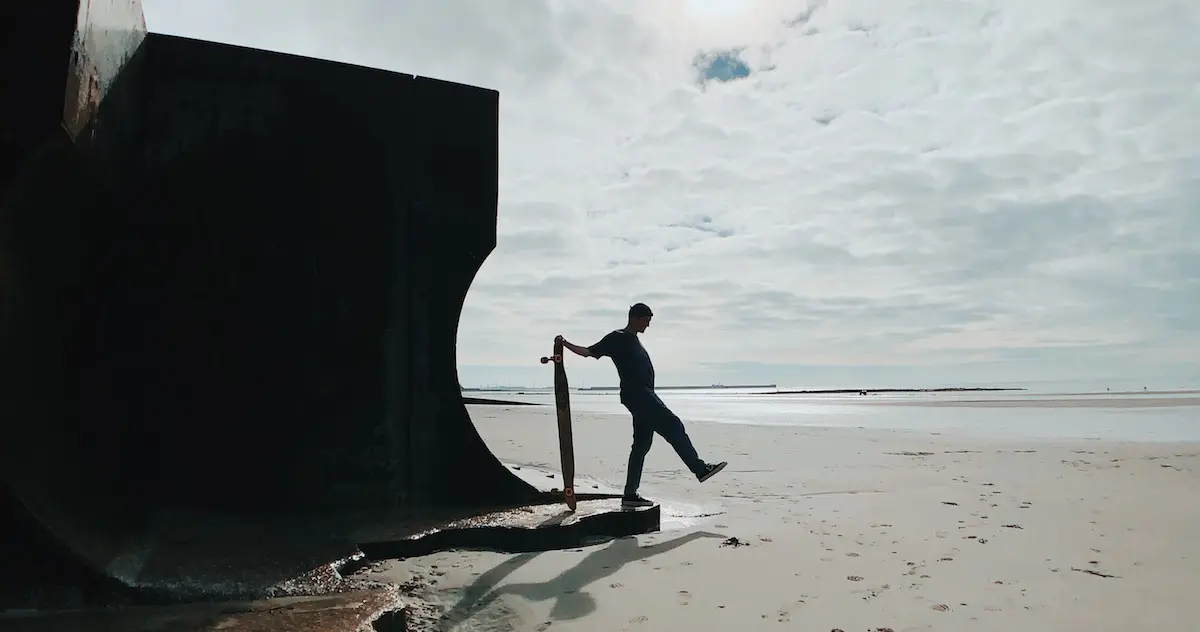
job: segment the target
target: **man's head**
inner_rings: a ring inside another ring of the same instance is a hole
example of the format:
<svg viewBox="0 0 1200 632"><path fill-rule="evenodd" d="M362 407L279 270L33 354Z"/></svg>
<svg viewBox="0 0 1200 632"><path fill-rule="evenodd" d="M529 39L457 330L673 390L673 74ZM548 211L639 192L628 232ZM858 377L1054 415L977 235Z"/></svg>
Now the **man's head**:
<svg viewBox="0 0 1200 632"><path fill-rule="evenodd" d="M629 308L628 317L628 328L639 333L643 332L649 327L653 314L649 307L643 303L637 303Z"/></svg>

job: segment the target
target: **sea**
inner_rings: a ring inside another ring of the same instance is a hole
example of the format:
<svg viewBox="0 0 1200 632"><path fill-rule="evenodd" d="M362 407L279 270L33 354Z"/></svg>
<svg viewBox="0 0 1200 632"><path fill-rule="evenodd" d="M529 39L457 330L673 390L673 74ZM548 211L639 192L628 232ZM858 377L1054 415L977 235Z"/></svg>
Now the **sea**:
<svg viewBox="0 0 1200 632"><path fill-rule="evenodd" d="M1028 439L1085 439L1150 442L1200 442L1200 387L1185 383L1162 387L1128 384L1046 382L1011 391L980 391L818 394L787 393L792 387L659 389L658 395L685 423L691 421L716 423L878 429L938 433L989 438ZM628 417L615 390L575 390L571 393L571 410ZM548 388L469 390L465 396L554 406L553 390ZM973 401L969 406L937 405L950 400ZM1012 405L1021 402L1040 402L1047 405ZM1076 405L1063 405L1069 400L1079 400Z"/></svg>

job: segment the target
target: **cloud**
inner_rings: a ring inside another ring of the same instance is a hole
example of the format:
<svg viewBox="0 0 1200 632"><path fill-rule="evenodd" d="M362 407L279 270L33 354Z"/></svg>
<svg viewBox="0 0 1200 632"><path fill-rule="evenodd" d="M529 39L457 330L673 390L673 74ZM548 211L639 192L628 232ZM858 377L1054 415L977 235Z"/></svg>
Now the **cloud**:
<svg viewBox="0 0 1200 632"><path fill-rule="evenodd" d="M1026 375L1075 378L1082 372L1195 372L1200 352L1200 45L1200 6L1179 2L985 0L979 3L737 0L604 1L446 0L436 3L291 0L144 0L150 29L356 63L486 86L501 91L499 245L475 281L461 324L459 355L465 380L529 380L526 365L544 352L555 332L586 345L622 323L626 306L641 299L655 308L656 322L645 338L664 382L778 374L778 381L814 379L806 367L841 366L870 377L883 367L918 367L931 382L953 381L969 363L980 380ZM734 81L697 83L695 61L715 51L735 51L748 73ZM612 384L611 366L579 362L581 380Z"/></svg>

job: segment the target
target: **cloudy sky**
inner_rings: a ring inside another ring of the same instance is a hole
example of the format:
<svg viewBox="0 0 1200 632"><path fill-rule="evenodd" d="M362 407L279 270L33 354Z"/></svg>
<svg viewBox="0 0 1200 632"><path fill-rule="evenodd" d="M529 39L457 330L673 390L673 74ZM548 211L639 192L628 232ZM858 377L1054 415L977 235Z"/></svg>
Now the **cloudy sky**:
<svg viewBox="0 0 1200 632"><path fill-rule="evenodd" d="M801 386L886 386L1128 377L1157 386L1200 385L1200 37L1200 4L1187 0L512 0L143 0L149 29L431 76L497 89L501 92L499 244L474 283L462 318L458 354L463 384L549 384L549 370L537 364L557 332L583 345L622 325L628 304L645 300L657 313L645 339L663 384L762 381ZM579 359L570 365L575 384L615 384L612 365Z"/></svg>

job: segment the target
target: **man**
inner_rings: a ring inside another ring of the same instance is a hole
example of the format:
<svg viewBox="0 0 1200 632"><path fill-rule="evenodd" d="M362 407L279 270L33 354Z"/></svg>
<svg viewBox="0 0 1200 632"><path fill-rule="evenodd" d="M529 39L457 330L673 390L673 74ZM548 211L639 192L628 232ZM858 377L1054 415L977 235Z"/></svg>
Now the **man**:
<svg viewBox="0 0 1200 632"><path fill-rule="evenodd" d="M627 326L607 334L603 339L589 347L575 345L558 336L565 348L580 356L596 358L611 357L620 377L620 400L633 416L633 442L627 468L627 478L622 501L622 507L645 507L654 504L637 493L646 456L651 446L654 433L662 435L700 482L706 481L726 467L727 461L709 465L699 457L681 421L654 392L654 369L648 354L640 342L638 335L647 329L653 316L649 307L641 302L629 308Z"/></svg>

